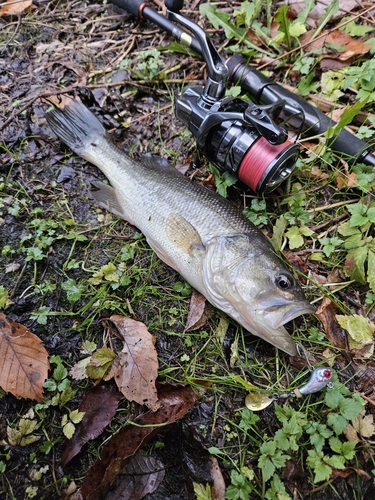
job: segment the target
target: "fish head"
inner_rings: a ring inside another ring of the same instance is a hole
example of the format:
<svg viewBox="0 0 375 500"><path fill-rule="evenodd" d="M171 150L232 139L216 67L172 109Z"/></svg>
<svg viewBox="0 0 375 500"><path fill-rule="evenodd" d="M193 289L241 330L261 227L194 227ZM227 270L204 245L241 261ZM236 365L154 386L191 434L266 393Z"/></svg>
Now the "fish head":
<svg viewBox="0 0 375 500"><path fill-rule="evenodd" d="M283 325L302 314L312 313L316 310L305 298L298 282L276 254L266 239L261 238L256 240L248 234L214 237L206 247L206 256L203 273L204 284L207 291L206 296L216 307L224 311L253 334L262 338L277 347L292 355L297 355L295 344L285 329Z"/></svg>

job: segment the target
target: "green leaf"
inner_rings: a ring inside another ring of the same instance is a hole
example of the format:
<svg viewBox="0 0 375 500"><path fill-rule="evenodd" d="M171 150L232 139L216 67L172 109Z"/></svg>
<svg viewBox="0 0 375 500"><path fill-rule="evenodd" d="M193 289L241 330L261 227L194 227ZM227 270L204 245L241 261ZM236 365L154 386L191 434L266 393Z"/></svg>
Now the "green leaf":
<svg viewBox="0 0 375 500"><path fill-rule="evenodd" d="M329 443L332 450L340 455L345 459L347 460L351 460L355 455L355 453L354 449L356 445L356 443L347 441L345 442L341 442L339 438L335 437L331 437L329 440Z"/></svg>
<svg viewBox="0 0 375 500"><path fill-rule="evenodd" d="M301 79L297 86L299 93L302 97L305 97L311 93L312 93L316 92L320 85L320 83L316 81L316 77L312 72Z"/></svg>
<svg viewBox="0 0 375 500"><path fill-rule="evenodd" d="M69 417L71 421L75 424L77 424L82 421L83 418L85 414L85 412L81 412L77 409L72 411L71 410Z"/></svg>
<svg viewBox="0 0 375 500"><path fill-rule="evenodd" d="M336 435L339 435L343 433L348 424L348 420L341 415L338 414L334 412L333 412L328 415L327 419L327 423L334 431Z"/></svg>
<svg viewBox="0 0 375 500"><path fill-rule="evenodd" d="M103 378L105 374L115 359L116 355L111 349L103 347L103 348L97 350L91 357L90 363L86 366L86 372L89 377L93 379L99 379Z"/></svg>
<svg viewBox="0 0 375 500"><path fill-rule="evenodd" d="M303 10L298 14L297 21L303 24L306 24L307 19L310 13L315 6L315 0L305 0L305 6Z"/></svg>
<svg viewBox="0 0 375 500"><path fill-rule="evenodd" d="M209 446L208 451L211 455L218 456L220 456L224 454L224 452L218 448L216 447L210 447Z"/></svg>
<svg viewBox="0 0 375 500"><path fill-rule="evenodd" d="M323 247L323 251L326 256L330 257L337 247L339 247L345 241L337 237L327 237L325 238L320 238L319 241Z"/></svg>
<svg viewBox="0 0 375 500"><path fill-rule="evenodd" d="M267 457L263 455L261 455L258 461L258 466L262 471L263 477L263 481L268 481L273 475L275 471L276 470L274 465L271 460Z"/></svg>
<svg viewBox="0 0 375 500"><path fill-rule="evenodd" d="M46 325L49 312L50 312L50 307L46 306L41 306L37 311L33 311L30 316L30 319L35 320L39 323L38 324Z"/></svg>
<svg viewBox="0 0 375 500"><path fill-rule="evenodd" d="M337 409L344 398L344 397L339 391L338 389L334 388L326 392L325 397L325 402L328 407L332 409Z"/></svg>
<svg viewBox="0 0 375 500"><path fill-rule="evenodd" d="M85 288L83 284L77 285L76 280L72 279L68 279L68 280L62 283L62 288L66 293L69 303L73 304L76 302L80 299Z"/></svg>
<svg viewBox="0 0 375 500"><path fill-rule="evenodd" d="M201 14L207 16L212 25L216 28L222 27L225 31L225 35L227 39L237 38L242 39L246 35L246 31L247 30L235 27L229 20L230 16L223 12L217 12L216 8L213 4L209 3L205 3L200 5L199 9Z"/></svg>
<svg viewBox="0 0 375 500"><path fill-rule="evenodd" d="M293 69L300 72L300 73L305 75L309 73L311 68L311 67L315 61L316 60L312 57L301 57L303 58L297 60L294 65ZM313 76L315 80L315 75L310 75Z"/></svg>
<svg viewBox="0 0 375 500"><path fill-rule="evenodd" d="M4 309L9 297L8 292L3 286L0 286L0 309Z"/></svg>
<svg viewBox="0 0 375 500"><path fill-rule="evenodd" d="M53 376L54 379L59 382L66 378L68 374L68 372L66 368L61 364L58 364L56 368L54 369Z"/></svg>
<svg viewBox="0 0 375 500"><path fill-rule="evenodd" d="M355 235L359 235L361 239L362 235L361 231L357 228L353 227L348 223L350 222L346 222L340 225L339 224L338 230L339 234L343 235L343 236L347 237Z"/></svg>
<svg viewBox="0 0 375 500"><path fill-rule="evenodd" d="M348 34L355 37L356 36L362 36L369 32L373 30L373 26L363 25L359 24L357 25L354 20L353 21L348 23L347 25L342 28L341 27L341 31L345 31ZM350 18L343 18L341 22L345 22Z"/></svg>
<svg viewBox="0 0 375 500"><path fill-rule="evenodd" d="M281 215L276 221L275 225L273 227L273 234L271 240L271 242L276 251L280 250L282 246L282 243L285 231L288 225L288 222L284 216L285 215Z"/></svg>
<svg viewBox="0 0 375 500"><path fill-rule="evenodd" d="M299 228L297 226L293 226L287 230L285 234L289 241L289 247L291 250L297 248L301 247L304 243L304 239Z"/></svg>
<svg viewBox="0 0 375 500"><path fill-rule="evenodd" d="M196 500L212 500L211 492L211 488L209 484L207 483L204 487L204 485L193 482L193 486Z"/></svg>
<svg viewBox="0 0 375 500"><path fill-rule="evenodd" d="M352 279L356 281L361 284L366 284L365 264L368 254L368 248L364 247L350 249L347 255L344 268L345 273Z"/></svg>
<svg viewBox="0 0 375 500"><path fill-rule="evenodd" d="M358 114L365 105L368 99L364 99L366 100L356 102L352 107L346 107L338 123L333 128L333 135L338 135L342 129L352 122L352 121Z"/></svg>
<svg viewBox="0 0 375 500"><path fill-rule="evenodd" d="M280 38L281 37L277 36L273 39L276 43L283 40L285 37L286 44L289 49L291 48L290 29L290 21L288 17L287 18L287 13L289 8L288 4L283 4L278 10L276 14L275 18L280 24L278 30L284 35Z"/></svg>
<svg viewBox="0 0 375 500"><path fill-rule="evenodd" d="M345 463L345 458L342 456L334 455L330 457L327 457L327 463L333 467L334 468L339 469L343 469L345 468L344 461Z"/></svg>
<svg viewBox="0 0 375 500"><path fill-rule="evenodd" d="M342 442L341 454L346 460L350 460L354 458L355 454L355 449L356 443L354 442L347 441L343 443Z"/></svg>
<svg viewBox="0 0 375 500"><path fill-rule="evenodd" d="M310 435L310 440L311 444L315 447L317 451L321 451L325 443L325 439L332 436L332 432L325 424L321 424L317 422L313 422L305 431Z"/></svg>
<svg viewBox="0 0 375 500"><path fill-rule="evenodd" d="M70 439L72 438L75 431L75 427L73 423L71 422L69 422L63 426L63 434L67 437L65 438Z"/></svg>
<svg viewBox="0 0 375 500"><path fill-rule="evenodd" d="M339 4L338 0L333 0L327 7L323 16L320 18L318 27L314 32L310 40L311 41L317 37L323 29L328 22L332 19L334 15L338 12L339 8Z"/></svg>
<svg viewBox="0 0 375 500"><path fill-rule="evenodd" d="M342 416L348 420L352 420L358 417L361 412L362 412L364 404L363 399L359 395L355 393L351 398L344 398L340 403L340 408Z"/></svg>
<svg viewBox="0 0 375 500"><path fill-rule="evenodd" d="M289 31L290 35L296 38L303 34L307 31L305 26L300 22L296 21L294 21L290 26Z"/></svg>
<svg viewBox="0 0 375 500"><path fill-rule="evenodd" d="M372 291L375 293L375 251L374 251L370 249L368 253L368 264L367 262L368 267L367 276L368 282Z"/></svg>
<svg viewBox="0 0 375 500"><path fill-rule="evenodd" d="M324 455L322 451L308 450L308 456L306 460L307 465L314 471L315 475L314 479L314 483L328 480L330 476L332 471L331 467L326 464Z"/></svg>

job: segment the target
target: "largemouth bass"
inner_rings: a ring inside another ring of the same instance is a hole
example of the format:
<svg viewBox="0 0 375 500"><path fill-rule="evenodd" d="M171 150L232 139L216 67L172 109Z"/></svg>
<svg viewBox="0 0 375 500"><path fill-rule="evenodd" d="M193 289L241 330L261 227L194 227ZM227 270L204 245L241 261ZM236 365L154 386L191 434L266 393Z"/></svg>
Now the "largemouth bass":
<svg viewBox="0 0 375 500"><path fill-rule="evenodd" d="M228 200L185 177L165 161L157 157L150 157L141 162L134 161L114 144L97 118L79 101L71 100L65 106L47 112L46 118L54 133L77 154L98 167L110 181L111 186L98 182L94 183L96 190L92 194L99 204L138 228L144 235L151 247L161 259L178 272L215 307L225 312L251 333L258 336L291 355L297 355L295 344L283 325L301 314L314 312L314 308L306 300L299 285L275 252L268 238L246 218Z"/></svg>

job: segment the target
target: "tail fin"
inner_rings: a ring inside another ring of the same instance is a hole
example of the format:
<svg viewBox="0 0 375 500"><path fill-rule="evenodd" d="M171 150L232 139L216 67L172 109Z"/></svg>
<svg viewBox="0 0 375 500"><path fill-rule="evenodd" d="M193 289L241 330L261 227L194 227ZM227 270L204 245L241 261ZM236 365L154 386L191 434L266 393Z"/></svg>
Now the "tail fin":
<svg viewBox="0 0 375 500"><path fill-rule="evenodd" d="M91 111L83 104L79 101L71 99L63 108L56 108L46 113L46 119L52 130L63 142L77 154L82 155L89 143L102 136L107 134L103 126Z"/></svg>

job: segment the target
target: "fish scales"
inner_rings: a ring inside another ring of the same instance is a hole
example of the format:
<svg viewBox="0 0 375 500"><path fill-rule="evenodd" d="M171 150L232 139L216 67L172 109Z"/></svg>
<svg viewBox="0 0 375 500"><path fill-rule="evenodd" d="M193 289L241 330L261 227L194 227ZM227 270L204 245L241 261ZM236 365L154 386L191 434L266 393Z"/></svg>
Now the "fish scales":
<svg viewBox="0 0 375 500"><path fill-rule="evenodd" d="M72 100L63 109L56 108L46 114L47 120L53 130L73 151L98 167L110 181L111 186L95 181L93 195L101 206L120 216L141 230L150 245L161 259L177 271L215 306L222 310L251 332L292 355L297 354L294 342L282 325L303 313L311 313L315 310L304 298L301 288L275 252L267 237L255 226L231 203L219 195L188 179L162 159L151 156L140 162L133 160L114 144L94 114L78 101Z"/></svg>

